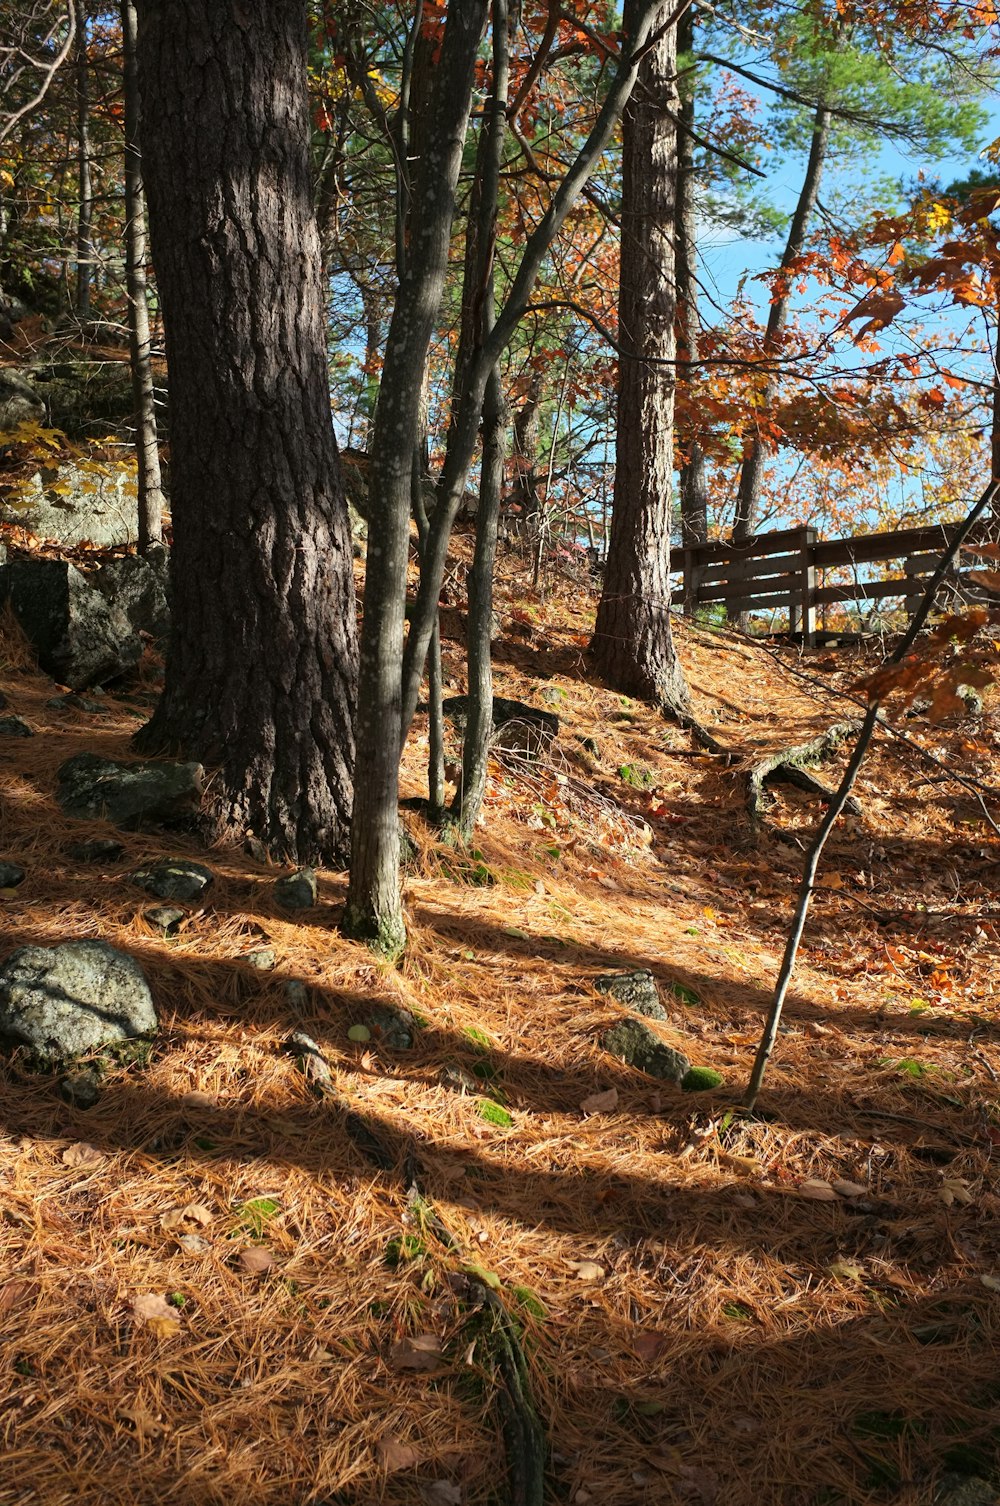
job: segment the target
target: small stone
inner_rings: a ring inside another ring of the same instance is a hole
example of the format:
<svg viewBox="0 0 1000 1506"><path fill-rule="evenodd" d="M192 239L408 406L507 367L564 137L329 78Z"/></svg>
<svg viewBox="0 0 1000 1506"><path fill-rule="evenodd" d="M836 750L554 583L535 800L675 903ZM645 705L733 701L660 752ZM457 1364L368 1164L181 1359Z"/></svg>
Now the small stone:
<svg viewBox="0 0 1000 1506"><path fill-rule="evenodd" d="M370 1007L364 1017L364 1022L368 1027L377 1043L391 1050L409 1050L413 1045L417 1027L414 1017L406 1010L396 1006L384 1004L375 1004Z"/></svg>
<svg viewBox="0 0 1000 1506"><path fill-rule="evenodd" d="M131 874L131 881L160 899L187 902L197 900L215 879L211 871L202 865L188 860L166 859Z"/></svg>
<svg viewBox="0 0 1000 1506"><path fill-rule="evenodd" d="M260 971L268 971L275 967L277 958L275 950L270 948L262 948L247 954L245 961L253 968Z"/></svg>
<svg viewBox="0 0 1000 1506"><path fill-rule="evenodd" d="M460 1064L450 1064L443 1067L439 1075L439 1080L442 1086L461 1092L478 1095L482 1089L482 1085L472 1072Z"/></svg>
<svg viewBox="0 0 1000 1506"><path fill-rule="evenodd" d="M291 874L279 878L274 885L275 896L279 904L285 909L307 909L316 905L318 893L316 873L311 867L301 867Z"/></svg>
<svg viewBox="0 0 1000 1506"><path fill-rule="evenodd" d="M0 736L19 738L28 738L36 735L22 718L15 716L0 717Z"/></svg>
<svg viewBox="0 0 1000 1506"><path fill-rule="evenodd" d="M637 970L625 973L602 975L596 978L594 984L597 991L614 999L640 1015L658 1020L666 1020L669 1016L660 1001L655 981L649 970Z"/></svg>
<svg viewBox="0 0 1000 1506"><path fill-rule="evenodd" d="M50 698L45 703L47 708L58 710L80 711L92 714L100 714L105 712L109 709L105 703L74 694L65 694Z"/></svg>
<svg viewBox="0 0 1000 1506"><path fill-rule="evenodd" d="M601 1038L601 1045L613 1055L653 1077L680 1084L692 1067L689 1059L680 1052L665 1044L648 1025L638 1019L623 1019L606 1031Z"/></svg>
<svg viewBox="0 0 1000 1506"><path fill-rule="evenodd" d="M6 694L0 691L0 710L7 710L10 704L9 699Z"/></svg>
<svg viewBox="0 0 1000 1506"><path fill-rule="evenodd" d="M244 841L244 852L258 863L267 864L268 860L268 851L263 842L253 834L249 834Z"/></svg>
<svg viewBox="0 0 1000 1506"><path fill-rule="evenodd" d="M67 1075L60 1084L60 1092L67 1102L80 1109L88 1109L94 1107L100 1098L100 1077L94 1069L84 1069Z"/></svg>
<svg viewBox="0 0 1000 1506"><path fill-rule="evenodd" d="M581 736L579 739L581 747L596 760L600 760L600 748L598 742L592 736Z"/></svg>
<svg viewBox="0 0 1000 1506"><path fill-rule="evenodd" d="M144 912L144 917L152 927L162 930L167 935L175 934L180 923L185 918L186 914L184 910L170 906L160 906L150 908Z"/></svg>
<svg viewBox="0 0 1000 1506"><path fill-rule="evenodd" d="M77 842L68 844L65 849L68 856L78 861L89 862L114 862L121 858L125 851L124 844L115 839L101 838L87 841Z"/></svg>
<svg viewBox="0 0 1000 1506"><path fill-rule="evenodd" d="M0 861L0 889L16 887L22 883L26 875L25 869L18 864Z"/></svg>
<svg viewBox="0 0 1000 1506"><path fill-rule="evenodd" d="M953 1473L943 1477L939 1484L934 1498L935 1506L1000 1506L1000 1493L985 1479L975 1476Z"/></svg>
<svg viewBox="0 0 1000 1506"><path fill-rule="evenodd" d="M290 1006L295 1009L306 1010L308 1006L308 991L304 983L297 979L290 979L285 984L285 995Z"/></svg>

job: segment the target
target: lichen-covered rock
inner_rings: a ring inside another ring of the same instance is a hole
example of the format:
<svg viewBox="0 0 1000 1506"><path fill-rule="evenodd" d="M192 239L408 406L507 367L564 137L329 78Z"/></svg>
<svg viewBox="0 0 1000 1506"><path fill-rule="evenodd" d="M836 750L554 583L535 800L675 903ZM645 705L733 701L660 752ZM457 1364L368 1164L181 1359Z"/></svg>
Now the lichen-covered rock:
<svg viewBox="0 0 1000 1506"><path fill-rule="evenodd" d="M391 1050L408 1050L413 1046L417 1028L416 1019L406 1010L397 1006L386 1004L373 1004L365 1012L363 1022L369 1029L375 1041Z"/></svg>
<svg viewBox="0 0 1000 1506"><path fill-rule="evenodd" d="M180 924L186 918L186 911L175 906L163 905L150 908L144 912L144 917L150 925L168 935L175 934Z"/></svg>
<svg viewBox="0 0 1000 1506"><path fill-rule="evenodd" d="M684 1054L665 1044L647 1024L637 1019L622 1019L606 1031L601 1038L601 1044L613 1055L653 1077L680 1084L691 1068L691 1063Z"/></svg>
<svg viewBox="0 0 1000 1506"><path fill-rule="evenodd" d="M21 865L12 862L0 861L0 889L16 887L22 883L26 875L25 870Z"/></svg>
<svg viewBox="0 0 1000 1506"><path fill-rule="evenodd" d="M58 1063L102 1047L156 1032L158 1022L149 987L141 968L133 958L98 940L85 940L52 947L29 946L15 951L0 968L0 1036L12 1043L29 1047L42 1064Z"/></svg>
<svg viewBox="0 0 1000 1506"><path fill-rule="evenodd" d="M137 665L143 647L123 612L108 602L74 566L58 559L15 560L0 566L0 601L7 602L37 655L40 667L58 681L76 691L119 677Z"/></svg>
<svg viewBox="0 0 1000 1506"><path fill-rule="evenodd" d="M196 808L203 789L204 770L200 764L163 761L142 761L119 763L91 753L80 753L67 761L59 768L57 797L64 814L87 819L105 817L117 825L125 827L135 826L144 820L170 821Z"/></svg>
<svg viewBox="0 0 1000 1506"><path fill-rule="evenodd" d="M316 871L309 867L303 867L276 880L274 886L275 897L282 907L288 909L307 909L316 905L318 894Z"/></svg>
<svg viewBox="0 0 1000 1506"><path fill-rule="evenodd" d="M0 367L0 434L11 433L25 423L37 422L44 418L45 405L31 381L25 376L11 367ZM4 306L0 306L1 315Z"/></svg>
<svg viewBox="0 0 1000 1506"><path fill-rule="evenodd" d="M211 870L200 864L184 859L164 859L134 872L131 881L159 899L188 902L198 899L214 880Z"/></svg>
<svg viewBox="0 0 1000 1506"><path fill-rule="evenodd" d="M594 984L597 991L610 997L637 1013L658 1020L666 1020L669 1016L661 1003L653 975L647 970L637 970L632 972L602 975L596 978Z"/></svg>
<svg viewBox="0 0 1000 1506"><path fill-rule="evenodd" d="M29 738L35 735L29 725L20 717L11 715L0 717L0 736L19 738Z"/></svg>

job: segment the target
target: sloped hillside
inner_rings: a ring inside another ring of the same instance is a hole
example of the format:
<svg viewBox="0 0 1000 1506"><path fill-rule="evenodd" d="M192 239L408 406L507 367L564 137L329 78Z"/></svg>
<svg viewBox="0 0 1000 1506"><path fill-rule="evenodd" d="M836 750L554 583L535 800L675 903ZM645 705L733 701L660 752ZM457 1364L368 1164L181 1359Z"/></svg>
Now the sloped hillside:
<svg viewBox="0 0 1000 1506"><path fill-rule="evenodd" d="M99 1062L97 1103L68 1102L60 1074L32 1075L17 1057L3 1065L0 1119L0 1501L118 1505L505 1502L508 1449L523 1452L534 1405L548 1441L545 1501L612 1506L804 1506L933 1501L950 1474L995 1476L1000 1227L993 1158L1000 1136L995 978L997 845L977 783L994 783L997 714L942 730L904 719L905 742L882 736L857 789L861 808L834 836L782 1033L756 1118L738 1109L783 944L805 841L821 808L813 794L779 783L757 829L747 813L746 764L856 713L847 695L863 663L758 647L681 624L679 642L701 722L734 758L704 753L688 734L589 680L584 652L593 605L580 583L532 595L511 556L502 583L497 692L557 713L561 731L543 759L497 761L475 850L451 849L411 810L407 886L411 947L397 970L338 935L345 876L321 873L317 906L291 914L277 903L274 869L238 851L204 851L191 833L130 832L62 817L54 797L58 765L80 750L125 756L155 679L91 712L59 708L7 625L0 688L36 735L1 741L2 855L27 870L23 884L3 892L4 950L94 936L127 950L147 972L164 1027L148 1056ZM667 1018L643 1024L722 1084L690 1092L624 1064L601 1041L632 1009L594 986L599 976L650 970ZM215 882L166 934L129 875L164 854L206 862ZM445 665L453 694L461 691L461 611L445 618ZM419 721L406 756L407 796L422 794L426 728ZM67 843L114 836L124 849L113 861L74 861ZM836 783L837 755L815 774Z"/></svg>

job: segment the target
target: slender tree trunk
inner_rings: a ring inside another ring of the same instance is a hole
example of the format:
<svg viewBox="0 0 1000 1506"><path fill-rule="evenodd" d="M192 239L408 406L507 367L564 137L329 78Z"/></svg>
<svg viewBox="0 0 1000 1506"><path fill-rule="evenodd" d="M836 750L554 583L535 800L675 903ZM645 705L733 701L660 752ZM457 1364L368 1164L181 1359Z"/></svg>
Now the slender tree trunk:
<svg viewBox="0 0 1000 1506"><path fill-rule="evenodd" d="M455 802L460 832L467 840L472 834L481 811L485 793L490 741L493 728L493 692L491 646L497 537L503 485L505 412L499 367L495 367L488 380L483 417L483 453L474 560L468 583L468 714L464 738L462 783Z"/></svg>
<svg viewBox="0 0 1000 1506"><path fill-rule="evenodd" d="M695 121L696 77L693 68L694 32L694 9L689 4L679 17L677 34L680 104L678 122L678 162L675 213L675 280L677 303L677 388L685 397L686 421L679 428L677 439L683 456L679 471L679 484L682 536L685 548L694 548L706 541L708 500L705 460L694 418L692 391L692 365L698 361L700 328L698 306L694 139L692 133ZM691 571L685 577L684 613L692 615L696 606L697 581Z"/></svg>
<svg viewBox="0 0 1000 1506"><path fill-rule="evenodd" d="M815 114L807 168L779 269L784 274L803 250L809 225L817 199L828 148L831 116L828 109L820 104ZM745 542L754 535L760 511L760 494L766 453L759 439L751 438L744 444L744 458L740 477L733 533L735 542ZM772 357L787 320L790 299L786 279L770 308L763 345L765 357ZM765 413L771 408L777 392L777 382L770 377L765 385L761 407Z"/></svg>
<svg viewBox="0 0 1000 1506"><path fill-rule="evenodd" d="M623 123L622 241L620 264L619 326L622 349L619 366L615 488L610 545L593 642L595 669L616 689L678 711L688 698L670 630L670 545L673 444L674 377L671 363L675 353L674 216L677 161L676 31L668 25L644 56L635 93L626 108ZM667 21L670 4L660 5L653 29Z"/></svg>
<svg viewBox="0 0 1000 1506"><path fill-rule="evenodd" d="M77 147L78 191L76 312L81 321L89 317L93 274L92 214L93 206L89 109L89 62L87 53L88 29L85 0L73 0L75 16L74 68L77 127Z"/></svg>
<svg viewBox="0 0 1000 1506"><path fill-rule="evenodd" d="M344 861L351 805L356 658L352 549L330 413L320 247L313 207L309 151L306 5L300 0L226 0L208 8L197 0L145 1L140 7L139 64L153 256L164 320L171 400L173 629L163 698L137 743L144 751L182 753L218 767L211 788L216 826L222 833L254 832L273 852L300 861Z"/></svg>
<svg viewBox="0 0 1000 1506"><path fill-rule="evenodd" d="M125 226L124 231L129 333L138 489L138 540L140 553L145 554L162 543L163 498L157 432L146 275L145 207L141 173L137 60L137 16L134 0L125 0L121 7L124 65L125 139Z"/></svg>
<svg viewBox="0 0 1000 1506"><path fill-rule="evenodd" d="M352 833L351 877L345 920L345 930L391 955L405 944L399 874L398 768L403 728L401 678L410 511L412 458L422 436L422 392L427 353L442 298L455 208L455 192L468 123L476 56L486 14L486 0L473 0L449 10L436 78L429 127L419 166L411 220L411 246L389 329L371 451L371 516L379 521L377 536L369 538L362 641L358 757L366 777L358 785Z"/></svg>
<svg viewBox="0 0 1000 1506"><path fill-rule="evenodd" d="M405 650L402 690L402 728L405 735L419 700L423 671L446 561L449 538L462 498L480 427L482 408L489 374L509 342L525 310L548 250L605 150L632 91L657 8L657 0L625 0L622 48L619 61L594 127L558 187L546 211L528 239L509 292L491 333L471 363L457 418L450 431L446 456L438 486L438 498L421 570L417 599Z"/></svg>
<svg viewBox="0 0 1000 1506"><path fill-rule="evenodd" d="M513 450L515 469L510 501L517 509L519 521L534 519L540 510L538 466L542 386L541 372L533 367L529 380L528 390L521 405L517 410L513 425Z"/></svg>

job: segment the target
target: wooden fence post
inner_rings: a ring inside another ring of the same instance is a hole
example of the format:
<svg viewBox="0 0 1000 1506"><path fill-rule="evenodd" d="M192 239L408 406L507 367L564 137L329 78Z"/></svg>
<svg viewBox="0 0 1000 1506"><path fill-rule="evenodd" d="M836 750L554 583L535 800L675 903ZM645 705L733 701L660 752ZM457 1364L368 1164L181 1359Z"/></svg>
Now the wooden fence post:
<svg viewBox="0 0 1000 1506"><path fill-rule="evenodd" d="M799 628L803 647L815 646L816 626L815 594L817 583L817 573L815 561L815 546L818 540L818 533L815 527L807 526L801 529L799 602L798 607Z"/></svg>

